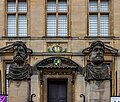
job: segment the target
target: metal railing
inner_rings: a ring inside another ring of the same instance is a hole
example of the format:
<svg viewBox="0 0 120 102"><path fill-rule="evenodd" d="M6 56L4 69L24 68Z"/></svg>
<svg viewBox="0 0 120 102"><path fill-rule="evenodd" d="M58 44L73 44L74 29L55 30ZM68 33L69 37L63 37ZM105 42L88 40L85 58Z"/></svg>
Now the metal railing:
<svg viewBox="0 0 120 102"><path fill-rule="evenodd" d="M33 99L33 97L36 97L36 94L32 93L34 94L31 94L31 100L28 102L34 102Z"/></svg>

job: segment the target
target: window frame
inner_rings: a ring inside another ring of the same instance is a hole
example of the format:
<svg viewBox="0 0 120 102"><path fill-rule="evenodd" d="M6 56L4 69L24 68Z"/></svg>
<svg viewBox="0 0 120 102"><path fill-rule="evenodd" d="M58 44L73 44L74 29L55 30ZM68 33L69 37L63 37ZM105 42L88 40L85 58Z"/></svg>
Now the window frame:
<svg viewBox="0 0 120 102"><path fill-rule="evenodd" d="M20 0L15 0L16 11L14 12L8 12L8 0L6 0L6 9L5 7L6 15L6 24L5 29L6 27L5 32L5 36L10 37L26 37L30 34L28 34L29 32L28 28L29 30L28 26L29 28L28 23L28 15L29 14L28 10L29 12L28 8L29 10L29 5L28 0L26 0L26 9L28 9L24 12L19 12L18 9L18 1ZM18 19L18 15L26 15L26 19L27 25L26 23L27 28L26 32L27 31L26 35L21 35L23 36L19 35L18 29L19 31L18 26L18 22L19 24ZM16 34L14 35L9 35L8 32L8 15L15 15L16 19Z"/></svg>
<svg viewBox="0 0 120 102"><path fill-rule="evenodd" d="M47 8L48 0L45 0L45 6L46 4L45 9L45 30L46 28L45 32L45 36L48 37L66 37L70 36L70 30L69 32L70 25L69 18L70 20L69 11L69 0L65 0L67 1L67 11L65 12L58 12L58 1L60 0L55 0L56 2L56 11L54 12L47 12ZM64 36L60 36L58 33L58 15L66 15L67 17L67 32L66 36L62 35ZM56 35L54 36L48 35L47 28L47 22L48 24L47 19L48 15L56 15Z"/></svg>
<svg viewBox="0 0 120 102"><path fill-rule="evenodd" d="M89 10L89 1L91 0L88 0L87 9L88 13L87 11L87 18L88 22L87 27L87 36L92 37L107 37L111 36L111 27L112 29L111 25L112 21L110 20L111 18L111 12L112 14L111 7L112 7L111 3L112 5L111 0L108 0L109 7L108 10L109 8L108 12L104 11L106 12L102 11L104 12L100 11L100 1L102 0L95 0L93 1L97 1L98 7L97 6L98 10L96 12L90 11ZM89 35L89 15L98 15L98 20L97 25L98 23L97 33L98 31L97 35ZM102 36L100 33L100 16L102 15L108 15L108 35L107 36L103 34Z"/></svg>

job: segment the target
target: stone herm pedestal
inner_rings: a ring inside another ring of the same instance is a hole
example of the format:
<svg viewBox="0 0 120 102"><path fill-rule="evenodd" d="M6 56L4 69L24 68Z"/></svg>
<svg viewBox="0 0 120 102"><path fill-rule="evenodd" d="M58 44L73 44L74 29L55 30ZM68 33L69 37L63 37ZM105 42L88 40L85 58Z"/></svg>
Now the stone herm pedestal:
<svg viewBox="0 0 120 102"><path fill-rule="evenodd" d="M9 85L8 86L8 101L11 102L29 102L31 93L31 79L30 81L32 74L32 68L26 61L26 59L28 55L27 49L26 45L22 42L20 41L16 41L18 42L13 43L13 50L14 54L13 61L14 59L14 64L12 64L10 65L9 70L8 77L7 75Z"/></svg>
<svg viewBox="0 0 120 102"><path fill-rule="evenodd" d="M85 77L86 84L86 88L85 92L86 102L110 102L110 79L111 81L110 73L110 69L106 63L104 63L104 55L106 47L107 47L107 51L109 47L110 51L111 51L114 49L111 47L107 46L101 41L94 41L96 42L92 42L92 44L87 48L83 50L84 55L85 53L89 54L90 61L91 62L87 64L83 69L83 74ZM117 50L113 50L115 51L117 51Z"/></svg>

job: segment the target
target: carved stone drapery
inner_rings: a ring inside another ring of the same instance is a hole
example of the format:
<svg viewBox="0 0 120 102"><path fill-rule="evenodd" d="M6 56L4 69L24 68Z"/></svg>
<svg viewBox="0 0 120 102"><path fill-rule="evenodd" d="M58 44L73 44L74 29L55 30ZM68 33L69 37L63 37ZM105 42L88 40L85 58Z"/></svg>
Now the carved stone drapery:
<svg viewBox="0 0 120 102"><path fill-rule="evenodd" d="M14 57L13 58L14 64L10 65L9 72L7 78L10 79L17 80L30 79L30 78L32 75L32 66L26 62L26 59L28 55L27 50L27 46L21 41L17 41L13 43L13 47Z"/></svg>
<svg viewBox="0 0 120 102"><path fill-rule="evenodd" d="M82 73L86 73L85 79L86 81L95 80L109 80L110 78L109 70L108 66L104 63L102 63L99 67L95 67L97 66L91 64L87 64L85 68L84 69L85 72Z"/></svg>
<svg viewBox="0 0 120 102"><path fill-rule="evenodd" d="M91 46L83 50L84 55L85 54L89 54L90 58L90 63L86 65L83 69L83 75L85 76L85 80L87 81L94 80L107 80L111 79L110 76L110 70L108 66L106 66L108 65L104 63L104 56L105 50L108 50L112 53L116 54L118 51L118 50L111 47L107 46L101 41L95 41L90 45Z"/></svg>
<svg viewBox="0 0 120 102"><path fill-rule="evenodd" d="M32 74L32 67L28 64L26 64L21 67L14 64L12 65L10 65L8 78L10 79L17 80L30 79Z"/></svg>

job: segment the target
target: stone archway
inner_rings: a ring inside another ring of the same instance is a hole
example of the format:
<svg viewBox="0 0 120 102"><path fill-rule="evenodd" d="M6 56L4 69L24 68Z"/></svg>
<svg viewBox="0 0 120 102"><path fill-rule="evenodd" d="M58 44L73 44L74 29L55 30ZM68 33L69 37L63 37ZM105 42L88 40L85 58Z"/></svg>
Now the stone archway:
<svg viewBox="0 0 120 102"><path fill-rule="evenodd" d="M35 65L39 71L40 88L41 92L40 90L40 102L52 102L48 100L50 100L49 94L50 95L50 92L47 91L50 91L49 86L55 85L54 86L60 87L60 89L64 91L65 87L66 84L66 99L64 96L64 98L59 94L59 96L55 97L54 98L55 102L57 102L61 99L65 101L62 102L73 102L74 96L74 87L73 89L75 78L76 72L78 72L78 70L81 74L82 72L82 67L80 66L76 63L70 59L62 57L52 57L45 59L39 62ZM60 92L57 90L58 88L55 89L58 91L58 93ZM50 96L53 97L55 95ZM57 84L60 83L59 85ZM60 81L62 82L59 82Z"/></svg>

